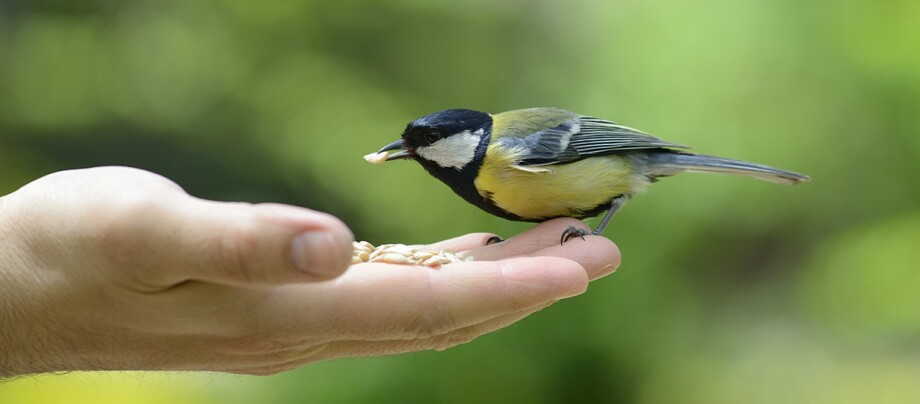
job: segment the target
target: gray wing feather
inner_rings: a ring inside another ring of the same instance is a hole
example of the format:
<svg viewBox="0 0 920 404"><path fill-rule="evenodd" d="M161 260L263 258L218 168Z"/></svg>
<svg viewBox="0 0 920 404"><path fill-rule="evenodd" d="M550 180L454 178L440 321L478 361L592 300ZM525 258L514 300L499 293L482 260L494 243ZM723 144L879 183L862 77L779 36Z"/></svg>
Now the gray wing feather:
<svg viewBox="0 0 920 404"><path fill-rule="evenodd" d="M499 139L503 146L509 148L519 148L527 151L519 164L531 164L538 161L546 162L559 160L561 156L565 154L572 136L579 132L579 126L577 118L565 122L555 127L538 131L523 137L504 137Z"/></svg>
<svg viewBox="0 0 920 404"><path fill-rule="evenodd" d="M571 139L569 146L582 154L599 154L612 153L620 151L656 148L689 148L682 145L668 142L635 129L608 121L590 117L579 118L581 125L581 131Z"/></svg>
<svg viewBox="0 0 920 404"><path fill-rule="evenodd" d="M634 129L608 121L590 117L578 117L551 128L539 131L523 137L515 138L502 138L503 146L521 148L528 151L517 164L535 166L571 162L597 155L613 154L625 151L662 148L689 148L682 145L668 142Z"/></svg>

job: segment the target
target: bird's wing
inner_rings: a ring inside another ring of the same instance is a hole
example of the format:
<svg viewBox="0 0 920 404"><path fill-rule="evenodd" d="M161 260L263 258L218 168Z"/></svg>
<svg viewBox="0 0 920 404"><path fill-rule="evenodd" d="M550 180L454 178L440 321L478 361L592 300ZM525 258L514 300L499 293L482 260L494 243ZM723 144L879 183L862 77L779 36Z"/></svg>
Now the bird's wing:
<svg viewBox="0 0 920 404"><path fill-rule="evenodd" d="M590 117L579 116L565 121L557 126L537 131L522 137L503 137L499 139L503 146L516 149L522 153L519 157L517 166L537 166L570 162L598 155L613 154L624 151L661 148L689 148L682 145L668 142L634 129L608 121Z"/></svg>

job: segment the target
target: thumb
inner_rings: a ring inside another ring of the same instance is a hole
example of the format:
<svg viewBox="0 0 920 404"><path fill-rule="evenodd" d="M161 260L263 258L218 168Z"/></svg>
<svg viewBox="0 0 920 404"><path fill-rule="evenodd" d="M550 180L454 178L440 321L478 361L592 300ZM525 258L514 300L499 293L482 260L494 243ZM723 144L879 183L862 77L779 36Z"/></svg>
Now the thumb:
<svg viewBox="0 0 920 404"><path fill-rule="evenodd" d="M335 278L344 272L351 262L353 234L339 219L327 214L293 206L274 204L260 204L256 205L207 201L191 198L190 205L179 214L178 232L169 237L175 242L167 243L171 248L165 253L172 257L170 264L158 270L157 283L166 286L190 280L199 280L240 286L267 285L271 284L321 281Z"/></svg>

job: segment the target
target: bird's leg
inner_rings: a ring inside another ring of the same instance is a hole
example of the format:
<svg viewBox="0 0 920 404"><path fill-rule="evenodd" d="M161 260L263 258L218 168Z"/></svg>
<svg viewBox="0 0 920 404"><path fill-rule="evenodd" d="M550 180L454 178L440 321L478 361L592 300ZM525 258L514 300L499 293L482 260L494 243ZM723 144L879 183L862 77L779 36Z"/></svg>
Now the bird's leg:
<svg viewBox="0 0 920 404"><path fill-rule="evenodd" d="M607 213L598 226L592 233L594 235L601 235L604 231L609 222L615 213L629 200L629 196L625 194L616 197L611 200L611 204L610 208Z"/></svg>
<svg viewBox="0 0 920 404"><path fill-rule="evenodd" d="M610 203L610 208L601 222L593 232L588 232L570 225L563 233L561 239L561 244L563 244L570 239L578 236L584 240L584 236L589 234L596 235L601 235L604 231L609 222L615 213L628 201L629 196L625 194L613 198Z"/></svg>

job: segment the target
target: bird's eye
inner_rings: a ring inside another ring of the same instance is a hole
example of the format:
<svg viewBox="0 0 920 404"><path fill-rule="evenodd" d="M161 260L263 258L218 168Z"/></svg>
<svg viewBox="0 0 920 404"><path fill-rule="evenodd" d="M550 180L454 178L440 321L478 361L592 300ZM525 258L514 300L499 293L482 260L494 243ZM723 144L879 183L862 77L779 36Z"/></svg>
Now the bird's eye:
<svg viewBox="0 0 920 404"><path fill-rule="evenodd" d="M430 131L426 133L425 137L427 142L430 144L435 142L441 138L441 134L436 130L430 130Z"/></svg>

